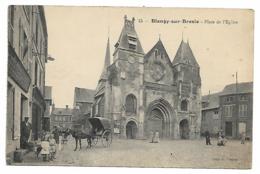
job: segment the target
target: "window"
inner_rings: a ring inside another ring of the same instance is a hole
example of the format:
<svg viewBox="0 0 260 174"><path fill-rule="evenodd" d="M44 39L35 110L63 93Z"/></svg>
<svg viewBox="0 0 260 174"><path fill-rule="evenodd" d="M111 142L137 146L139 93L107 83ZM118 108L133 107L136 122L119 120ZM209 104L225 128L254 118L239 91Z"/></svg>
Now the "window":
<svg viewBox="0 0 260 174"><path fill-rule="evenodd" d="M158 55L158 50L156 48L154 54L156 59Z"/></svg>
<svg viewBox="0 0 260 174"><path fill-rule="evenodd" d="M8 84L7 102L7 136L8 140L14 140L15 136L15 113L14 115L15 107L15 90L13 86L9 83Z"/></svg>
<svg viewBox="0 0 260 174"><path fill-rule="evenodd" d="M226 97L226 102L232 102L233 101L233 97Z"/></svg>
<svg viewBox="0 0 260 174"><path fill-rule="evenodd" d="M234 110L234 105L226 105L224 106L223 107L223 115L226 117L232 117Z"/></svg>
<svg viewBox="0 0 260 174"><path fill-rule="evenodd" d="M125 106L125 110L126 114L132 114L136 113L137 102L136 98L133 94L129 94L126 98Z"/></svg>
<svg viewBox="0 0 260 174"><path fill-rule="evenodd" d="M34 80L34 85L36 85L37 87L38 81L38 65L36 61L35 62L35 67Z"/></svg>
<svg viewBox="0 0 260 174"><path fill-rule="evenodd" d="M243 104L239 105L239 116L242 117L246 117L247 116L248 108L246 104Z"/></svg>
<svg viewBox="0 0 260 174"><path fill-rule="evenodd" d="M241 102L242 101L246 101L247 100L247 96L243 95L241 96L240 97Z"/></svg>
<svg viewBox="0 0 260 174"><path fill-rule="evenodd" d="M187 111L188 109L188 104L187 100L183 100L181 103L181 111Z"/></svg>
<svg viewBox="0 0 260 174"><path fill-rule="evenodd" d="M136 45L132 44L129 44L129 48L132 50L135 50L136 49Z"/></svg>

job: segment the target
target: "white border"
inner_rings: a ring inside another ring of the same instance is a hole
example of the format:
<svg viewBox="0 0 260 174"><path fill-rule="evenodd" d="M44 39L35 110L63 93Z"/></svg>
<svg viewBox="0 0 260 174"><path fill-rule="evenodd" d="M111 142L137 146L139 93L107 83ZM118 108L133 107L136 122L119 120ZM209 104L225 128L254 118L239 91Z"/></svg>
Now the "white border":
<svg viewBox="0 0 260 174"><path fill-rule="evenodd" d="M258 136L260 126L258 126L260 113L257 110L259 101L259 82L257 78L259 74L259 50L258 46L259 38L259 5L258 0L155 0L126 0L122 1L116 0L96 0L94 1L88 0L18 0L2 0L0 7L0 51L1 55L0 72L0 111L1 115L0 124L0 167L1 173L15 173L26 172L26 174L38 174L51 172L52 173L78 173L76 174L91 173L95 174L98 173L127 173L156 173L163 172L164 174L171 173L198 173L202 174L215 173L259 173L260 165L256 162L260 161L259 150L260 145ZM254 127L253 156L253 170L237 170L209 169L211 170L203 169L170 169L136 168L102 168L70 167L23 167L5 166L5 139L6 95L7 61L7 9L8 5L14 5L12 4L19 5L29 4L31 5L35 4L46 5L73 5L79 6L83 5L92 6L133 6L140 7L144 6L149 7L187 7L192 8L196 7L201 8L247 8L255 10L255 44L254 67L254 118L253 123Z"/></svg>

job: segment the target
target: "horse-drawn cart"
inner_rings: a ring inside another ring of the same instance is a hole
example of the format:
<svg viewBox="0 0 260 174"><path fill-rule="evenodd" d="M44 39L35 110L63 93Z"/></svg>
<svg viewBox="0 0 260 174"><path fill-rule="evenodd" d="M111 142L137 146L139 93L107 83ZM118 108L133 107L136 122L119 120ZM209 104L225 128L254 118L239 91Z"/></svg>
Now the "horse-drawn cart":
<svg viewBox="0 0 260 174"><path fill-rule="evenodd" d="M92 145L96 145L97 144L100 139L104 147L109 147L111 145L112 141L112 132L110 120L106 118L100 117L92 117L94 118L89 118L88 120L92 127Z"/></svg>

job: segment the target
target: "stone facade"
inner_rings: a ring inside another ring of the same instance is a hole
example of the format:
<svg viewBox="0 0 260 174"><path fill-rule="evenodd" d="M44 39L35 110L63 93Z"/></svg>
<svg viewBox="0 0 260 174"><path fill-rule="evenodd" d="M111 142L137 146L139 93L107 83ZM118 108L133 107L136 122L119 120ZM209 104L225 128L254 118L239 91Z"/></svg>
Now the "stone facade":
<svg viewBox="0 0 260 174"><path fill-rule="evenodd" d="M44 10L42 6L9 6L8 13L8 76L7 81L8 85L7 98L7 142L7 147L6 149L7 153L11 152L17 148L20 148L20 135L21 137L20 129L21 123L25 117L29 117L29 120L32 124L32 129L31 140L36 140L42 129L42 118L44 115L45 104L43 96L44 96L45 74L45 64L47 61L47 31Z"/></svg>
<svg viewBox="0 0 260 174"><path fill-rule="evenodd" d="M136 138L143 139L148 138L151 132L159 131L160 137L170 139L192 139L200 137L201 111L201 91L200 68L193 54L188 42L182 41L173 60L170 59L160 39L150 51L145 54L143 50L135 28L134 18L129 21L126 16L124 20L124 25L118 41L115 45L115 50L113 54L113 61L110 65L110 56L109 39L107 46L104 68L97 86L94 105L93 106L93 116L106 117L112 119L114 130L114 134L122 138L127 138L132 139Z"/></svg>
<svg viewBox="0 0 260 174"><path fill-rule="evenodd" d="M253 109L253 82L245 82L243 83L232 84L225 86L225 87L219 99L220 100L221 120L221 126L226 136L232 138L240 138L243 131L246 135L246 136L251 138L252 140L252 131Z"/></svg>

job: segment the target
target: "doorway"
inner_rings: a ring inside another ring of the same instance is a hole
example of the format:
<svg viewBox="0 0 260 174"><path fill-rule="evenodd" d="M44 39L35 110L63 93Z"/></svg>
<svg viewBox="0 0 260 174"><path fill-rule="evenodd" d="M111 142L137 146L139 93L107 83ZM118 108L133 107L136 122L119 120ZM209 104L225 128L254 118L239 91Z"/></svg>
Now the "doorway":
<svg viewBox="0 0 260 174"><path fill-rule="evenodd" d="M225 135L228 136L232 136L232 122L226 122L225 125Z"/></svg>
<svg viewBox="0 0 260 174"><path fill-rule="evenodd" d="M189 120L185 119L181 121L179 126L180 134L180 138L183 139L189 139L189 126L188 121Z"/></svg>
<svg viewBox="0 0 260 174"><path fill-rule="evenodd" d="M136 139L137 130L137 126L135 122L133 121L129 121L126 126L126 135L127 139Z"/></svg>

